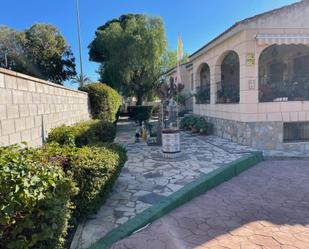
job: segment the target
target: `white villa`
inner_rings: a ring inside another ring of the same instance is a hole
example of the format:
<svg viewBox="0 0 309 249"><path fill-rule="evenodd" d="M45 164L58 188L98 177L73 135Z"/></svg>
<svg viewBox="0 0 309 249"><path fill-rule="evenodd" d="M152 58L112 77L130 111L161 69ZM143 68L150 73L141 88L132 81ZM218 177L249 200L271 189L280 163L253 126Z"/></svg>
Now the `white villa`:
<svg viewBox="0 0 309 249"><path fill-rule="evenodd" d="M186 105L196 115L205 116L208 121L214 124L214 130L215 134L242 144L250 145L256 148L266 150L300 151L309 152L309 0L304 0L297 3L267 12L238 22L198 50L189 57L189 62L181 66L182 81L185 85L184 94L193 97L188 99ZM176 76L176 70L172 69L166 74L172 81Z"/></svg>

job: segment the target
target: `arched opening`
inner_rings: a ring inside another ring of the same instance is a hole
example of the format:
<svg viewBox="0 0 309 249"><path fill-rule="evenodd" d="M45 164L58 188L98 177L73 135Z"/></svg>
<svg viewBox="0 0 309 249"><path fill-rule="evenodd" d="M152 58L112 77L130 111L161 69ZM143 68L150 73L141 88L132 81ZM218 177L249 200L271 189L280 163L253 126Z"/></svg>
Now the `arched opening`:
<svg viewBox="0 0 309 249"><path fill-rule="evenodd" d="M309 100L309 47L304 45L296 45L292 44L290 45L273 45L265 49L261 54L259 58L259 102L285 101L292 101Z"/></svg>
<svg viewBox="0 0 309 249"><path fill-rule="evenodd" d="M210 102L210 69L208 64L204 63L200 66L200 67L197 73L198 73L198 77L197 78L199 82L198 81L198 85L196 88L196 95L195 93L196 100L196 104L209 104Z"/></svg>
<svg viewBox="0 0 309 249"><path fill-rule="evenodd" d="M224 57L221 64L221 81L217 83L217 103L239 103L240 77L240 68L239 57L237 53L233 51L229 51Z"/></svg>

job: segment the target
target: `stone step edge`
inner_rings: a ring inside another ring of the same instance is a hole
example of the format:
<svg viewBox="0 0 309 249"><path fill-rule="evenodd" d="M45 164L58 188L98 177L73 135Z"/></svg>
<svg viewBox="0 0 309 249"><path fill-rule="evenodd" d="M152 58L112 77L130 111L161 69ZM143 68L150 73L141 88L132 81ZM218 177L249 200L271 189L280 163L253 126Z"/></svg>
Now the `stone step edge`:
<svg viewBox="0 0 309 249"><path fill-rule="evenodd" d="M217 169L207 174L203 175L194 181L186 185L182 188L169 196L164 200L145 210L144 211L108 233L96 242L86 249L107 249L116 242L128 236L163 216L173 210L188 202L194 198L203 194L224 182L229 180L244 171L254 166L264 160L262 152L253 152L240 158Z"/></svg>

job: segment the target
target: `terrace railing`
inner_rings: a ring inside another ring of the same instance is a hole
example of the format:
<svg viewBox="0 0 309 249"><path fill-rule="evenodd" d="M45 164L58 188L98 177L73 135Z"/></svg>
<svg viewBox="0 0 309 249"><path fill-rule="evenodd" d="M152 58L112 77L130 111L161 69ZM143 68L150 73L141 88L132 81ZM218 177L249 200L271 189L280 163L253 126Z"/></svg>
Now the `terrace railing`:
<svg viewBox="0 0 309 249"><path fill-rule="evenodd" d="M210 85L201 85L203 86L196 87L196 91L195 96L196 104L210 104Z"/></svg>
<svg viewBox="0 0 309 249"><path fill-rule="evenodd" d="M233 103L239 103L240 96L239 91L239 86L237 86L234 84L232 84L224 82L217 82L217 102L218 104Z"/></svg>
<svg viewBox="0 0 309 249"><path fill-rule="evenodd" d="M280 83L260 84L259 89L259 101L262 102L267 102L290 101L300 101L309 100L309 79L302 79L304 80L296 81L290 81L282 83Z"/></svg>

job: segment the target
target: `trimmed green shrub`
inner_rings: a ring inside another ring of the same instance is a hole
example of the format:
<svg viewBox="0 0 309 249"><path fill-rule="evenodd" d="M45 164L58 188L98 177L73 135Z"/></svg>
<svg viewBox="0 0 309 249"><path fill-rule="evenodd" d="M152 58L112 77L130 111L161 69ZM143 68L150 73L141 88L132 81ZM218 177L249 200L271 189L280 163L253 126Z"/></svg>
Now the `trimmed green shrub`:
<svg viewBox="0 0 309 249"><path fill-rule="evenodd" d="M117 121L117 114L122 103L122 98L117 91L105 84L101 83L92 83L84 86L79 90L87 92L89 97L92 117L95 119L99 119L108 122L113 122Z"/></svg>
<svg viewBox="0 0 309 249"><path fill-rule="evenodd" d="M199 132L200 133L204 135L206 135L208 131L208 124L204 118L200 118L193 124L192 128L193 128Z"/></svg>
<svg viewBox="0 0 309 249"><path fill-rule="evenodd" d="M150 118L152 113L153 107L151 106L132 106L128 107L128 113L130 118L136 121L138 121L140 125L141 125L143 121L148 121Z"/></svg>
<svg viewBox="0 0 309 249"><path fill-rule="evenodd" d="M107 122L100 120L93 120L81 122L75 125L69 126L63 125L59 127L52 129L48 136L47 141L48 143L55 142L61 145L67 145L81 147L90 144L101 142L113 142L116 135L116 128L113 123Z"/></svg>
<svg viewBox="0 0 309 249"><path fill-rule="evenodd" d="M80 190L79 194L75 196L73 200L76 204L75 217L79 219L86 217L91 214L95 213L101 206L112 189L112 187L127 159L125 151L122 147L114 145L108 148L102 147L84 147L78 150L78 152L73 155L71 159L73 176Z"/></svg>
<svg viewBox="0 0 309 249"><path fill-rule="evenodd" d="M8 147L0 147L0 248L48 248L46 249L62 248L67 231L67 227L72 207L71 198L76 192L76 188L74 183L63 171L56 161L52 162L41 162L41 151L28 148L21 148L17 146L10 146Z"/></svg>
<svg viewBox="0 0 309 249"><path fill-rule="evenodd" d="M98 121L94 121L90 120L92 121L81 122L75 125L70 126L66 125L62 125L51 130L49 134L48 135L47 142L56 142L62 145L70 145L75 146L76 144L76 137L79 136L88 129L92 123L96 122Z"/></svg>
<svg viewBox="0 0 309 249"><path fill-rule="evenodd" d="M180 128L184 130L191 130L192 132L196 132L201 134L204 135L208 135L213 133L213 126L212 124L207 122L203 117L191 116L185 116L187 117L183 117L180 122Z"/></svg>
<svg viewBox="0 0 309 249"><path fill-rule="evenodd" d="M199 117L192 116L188 116L183 118L182 118L180 122L180 128L184 130L190 130L194 125L197 122L198 118Z"/></svg>
<svg viewBox="0 0 309 249"><path fill-rule="evenodd" d="M44 157L46 161L56 160L61 162L63 169L71 174L79 189L79 191L77 195L73 197L73 201L76 207L74 214L74 218L80 220L91 214L95 213L105 200L120 172L127 158L125 150L120 145L107 144L103 144L99 147L94 147L86 146L81 148L73 147L60 147L56 144L49 144L42 149L45 155Z"/></svg>
<svg viewBox="0 0 309 249"><path fill-rule="evenodd" d="M100 122L93 123L90 129L91 133L91 139L90 143L107 142L113 142L115 138L116 134L116 126L112 123L108 122L104 122L100 121Z"/></svg>

